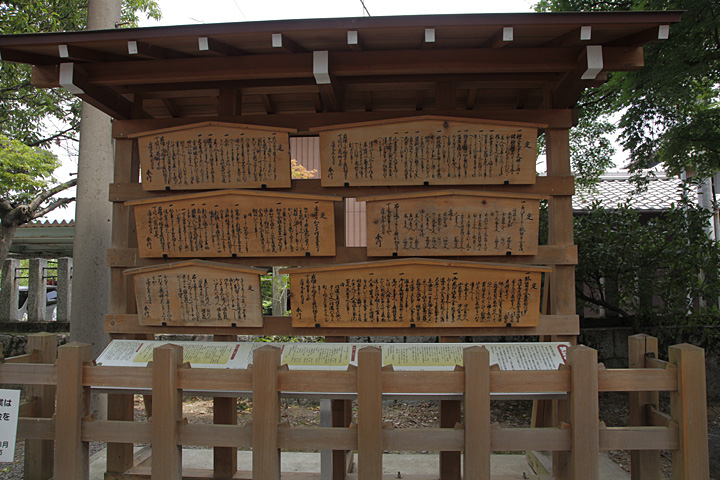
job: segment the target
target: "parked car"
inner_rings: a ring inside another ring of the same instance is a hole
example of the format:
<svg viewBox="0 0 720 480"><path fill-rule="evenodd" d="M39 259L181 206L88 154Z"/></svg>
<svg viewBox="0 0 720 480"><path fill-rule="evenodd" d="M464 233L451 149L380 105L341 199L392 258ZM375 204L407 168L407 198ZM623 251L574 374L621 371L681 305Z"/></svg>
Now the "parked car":
<svg viewBox="0 0 720 480"><path fill-rule="evenodd" d="M57 286L47 286L46 299L46 315L45 317L46 321L57 321ZM27 321L28 319L27 309L28 305L28 286L19 286L19 297L18 318L22 321Z"/></svg>

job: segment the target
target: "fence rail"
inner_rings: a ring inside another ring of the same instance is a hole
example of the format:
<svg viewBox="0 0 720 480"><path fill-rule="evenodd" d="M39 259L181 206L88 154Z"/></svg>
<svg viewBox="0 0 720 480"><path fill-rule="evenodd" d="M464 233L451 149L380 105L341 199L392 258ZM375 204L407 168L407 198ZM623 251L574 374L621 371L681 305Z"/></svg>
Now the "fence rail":
<svg viewBox="0 0 720 480"><path fill-rule="evenodd" d="M488 350L476 346L464 349L464 365L451 372L403 372L381 367L381 350L370 347L360 350L358 367L345 371L296 371L280 365L280 350L269 346L256 350L253 365L246 370L195 370L182 363L182 347L167 344L156 348L149 368L92 366L89 345L74 343L60 347L57 365L48 362L50 335L32 339L33 352L0 365L0 383L30 384L34 393L30 401L47 406L55 400L53 389L57 386L57 413L54 417L47 409L36 409L37 418L21 418L18 437L48 448L54 439L54 449L25 449L31 463L54 452L54 479L88 479L88 441L100 441L119 447L140 443L152 444L151 468L129 465L127 473L113 472L106 478L182 478L182 445L252 449L252 479L280 479L281 450L358 450L358 479L382 479L383 450L459 451L464 453L463 478L490 478L490 452L540 450L557 452L567 460L553 478L598 479L598 453L607 450L632 450L633 478L659 478L659 450L673 450L674 479L709 479L703 350L689 345L670 346L669 362L656 361L657 340L644 336L630 337L630 369L605 369L597 363L597 351L579 345L568 350L568 367L557 371L500 371L490 367ZM386 429L382 420L382 395L400 393L462 395L464 419L454 428ZM345 393L358 395L358 422L347 427L288 427L280 424L280 393L301 394ZM567 398L560 401L560 423L552 428L504 428L490 422L490 394L507 393L535 395L545 392L566 392ZM182 390L202 391L206 396L253 392L253 424L239 425L192 425L182 422ZM152 422L111 419L103 422L88 416L89 388L147 389L152 392ZM598 393L602 391L630 391L631 426L607 427L598 418ZM657 391L671 391L672 405L670 416L658 411ZM209 471L192 471L192 477L224 478ZM26 478L47 480L49 472L26 473ZM19 360L48 363L13 363Z"/></svg>

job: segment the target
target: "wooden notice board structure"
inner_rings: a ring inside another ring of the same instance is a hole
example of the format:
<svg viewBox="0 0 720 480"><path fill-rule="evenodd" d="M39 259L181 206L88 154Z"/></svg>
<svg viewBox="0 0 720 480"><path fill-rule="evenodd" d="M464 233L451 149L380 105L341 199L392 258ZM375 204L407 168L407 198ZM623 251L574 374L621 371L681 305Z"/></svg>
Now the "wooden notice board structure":
<svg viewBox="0 0 720 480"><path fill-rule="evenodd" d="M440 342L458 342L465 336L528 336L548 341L574 342L579 329L574 290L575 248L571 204L574 186L570 163L569 132L576 119L575 105L583 89L601 84L609 72L637 70L643 66L643 44L666 38L669 25L681 20L678 12L453 15L276 21L0 37L1 59L33 64L33 83L39 87L63 87L114 118L115 176L108 198L113 204L112 248L107 253L111 276L110 305L104 328L114 339L146 339L158 334L212 334L216 340L235 340L237 335L322 335L330 342L346 342L349 336L437 336ZM278 381L286 378L272 349L255 356L256 366L233 378L253 394L258 408L252 428L232 438L194 429L179 429L181 387L221 391L229 379L186 370L178 348L158 349L150 378L125 374L122 382L104 380L103 370L82 370L88 350L76 345L58 366L76 381L69 386L78 391L101 384L127 389L109 395L108 420L121 429L109 441L106 479L147 478L147 470L134 470L133 440L153 442L153 466L172 465L168 478L180 479L178 441L214 447L214 469L206 478L232 478L238 470L234 449L253 444L255 477L279 479L279 449L304 444L302 435L277 436ZM532 443L514 439L516 449L553 447L555 478L597 478L596 453L601 449L596 410L599 373L591 350L578 346L569 372L536 373L546 382L513 379L545 393L549 387L572 395L571 402L537 402ZM333 478L346 478L346 451L358 448L360 479L379 479L383 444L399 446L383 434L379 407L385 388L423 392L424 377L397 385L383 381L376 351L362 353L360 374L349 372L323 384L328 392L340 385L359 396L359 428L349 428L352 413L346 400L333 402L333 427L322 447L333 448ZM473 406L462 418L460 399L441 402L441 436L453 449L440 452L440 478L460 479L460 452L469 449L465 475L483 475L491 448L508 445L489 436L490 369L483 349L468 351L464 372L446 372L428 392L438 393L438 385L451 385ZM290 266L292 317L260 316L249 307L258 267ZM320 147L320 180L290 180L290 137L297 141L318 136ZM346 246L344 202L360 198L368 202L367 248ZM142 436L132 436L132 388L151 386L155 404L174 406L159 410ZM227 431L237 429L236 398L216 396L213 419ZM189 272L208 280L192 301L206 296L213 307L177 305L188 294ZM548 199L548 244L538 244L539 204ZM545 135L547 172L539 177L535 169L537 137ZM672 380L656 374L646 389L681 391ZM689 452L687 443L679 449L672 432L651 446ZM601 447L632 446L646 448L634 433ZM307 391L320 377L300 373L294 391ZM67 447L82 452L91 427L79 421L86 434ZM642 465L656 465L654 452L640 452ZM236 290L233 298L215 291L215 284ZM640 410L653 403L652 395L636 399ZM612 388L637 389L636 383L617 381ZM572 444L559 426L572 424ZM83 419L82 406L73 406L74 419ZM652 425L642 414L635 425ZM234 317L245 304L244 321ZM452 428L464 420L464 431Z"/></svg>

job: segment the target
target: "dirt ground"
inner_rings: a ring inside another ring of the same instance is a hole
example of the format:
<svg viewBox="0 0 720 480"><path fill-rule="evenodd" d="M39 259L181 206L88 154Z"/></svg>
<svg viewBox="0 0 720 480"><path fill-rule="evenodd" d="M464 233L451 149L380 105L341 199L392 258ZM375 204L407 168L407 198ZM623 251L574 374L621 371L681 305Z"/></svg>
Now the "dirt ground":
<svg viewBox="0 0 720 480"><path fill-rule="evenodd" d="M439 410L438 403L433 401L415 401L411 402L391 401L384 404L384 422L391 422L394 428L426 428L439 426ZM517 427L530 426L532 411L532 401L516 400L512 401L493 401L491 407L491 422L497 422L503 427ZM291 426L319 426L320 418L318 402L289 400L283 399L281 403L282 422L289 422ZM609 426L624 426L629 424L628 413L628 393L600 393L600 419ZM720 443L716 437L720 436L720 400L708 403L708 430L711 434L711 480L720 480L720 471L714 471L713 465L720 461ZM212 400L205 398L189 398L184 402L183 411L189 423L212 423ZM0 480L21 480L23 476L23 442L18 442L14 464L0 464ZM607 452L611 459L628 472L630 467L630 456L628 451ZM240 399L238 403L239 423L252 419L252 402ZM661 458L664 480L672 479L672 457L670 452L661 452ZM145 411L141 396L135 396L135 421L145 421ZM668 412L669 402L668 398L661 398L661 409ZM91 454L103 448L104 444L91 444Z"/></svg>

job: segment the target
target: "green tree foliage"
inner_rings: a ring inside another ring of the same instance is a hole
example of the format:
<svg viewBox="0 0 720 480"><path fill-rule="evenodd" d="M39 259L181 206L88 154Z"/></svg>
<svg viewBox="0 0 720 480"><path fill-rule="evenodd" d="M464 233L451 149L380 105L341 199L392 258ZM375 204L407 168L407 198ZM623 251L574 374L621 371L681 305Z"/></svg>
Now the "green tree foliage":
<svg viewBox="0 0 720 480"><path fill-rule="evenodd" d="M18 226L43 216L56 208L66 205L74 200L74 198L55 198L56 194L76 184L76 178L53 187L48 186L56 180L51 175L58 165L58 160L53 154L38 147L30 147L17 140L12 140L0 134L0 265L6 259L13 237Z"/></svg>
<svg viewBox="0 0 720 480"><path fill-rule="evenodd" d="M695 322L720 324L720 315L717 304L720 293L720 245L709 237L706 231L710 213L689 199L689 191L685 189L680 203L660 216L644 220L638 211L625 204L616 209L610 210L598 204L593 205L588 213L577 216L575 223L575 239L582 256L576 271L576 289L580 311L587 307L596 309L602 306L608 316L616 316L637 329L649 326L687 324Z"/></svg>
<svg viewBox="0 0 720 480"><path fill-rule="evenodd" d="M599 88L587 90L579 104L586 118L599 118L617 112L622 112L619 127L621 143L630 154L633 169L638 170L661 162L669 173L678 174L690 169L705 178L720 169L720 111L718 103L718 87L720 79L720 0L541 0L536 6L536 11L617 11L640 10L686 10L680 23L672 26L669 39L644 46L646 67L638 72L612 72L607 83Z"/></svg>
<svg viewBox="0 0 720 480"><path fill-rule="evenodd" d="M30 83L30 66L26 65L4 62L0 79L0 132L9 138L19 140L27 145L47 147L52 141L75 139L79 121L79 101L63 89L35 89ZM0 1L0 34L12 34L38 33L83 30L86 24L88 0L32 0L28 1ZM122 24L135 27L141 14L154 18L160 18L159 8L155 0L124 0L122 4Z"/></svg>

